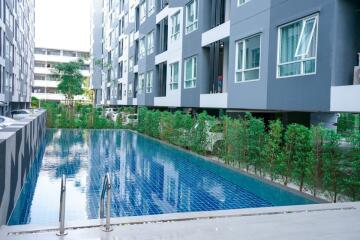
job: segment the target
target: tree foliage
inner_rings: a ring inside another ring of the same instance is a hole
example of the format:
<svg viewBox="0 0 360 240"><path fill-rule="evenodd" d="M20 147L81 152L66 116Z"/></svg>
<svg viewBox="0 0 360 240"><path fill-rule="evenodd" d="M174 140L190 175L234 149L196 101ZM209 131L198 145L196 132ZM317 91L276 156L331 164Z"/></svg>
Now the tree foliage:
<svg viewBox="0 0 360 240"><path fill-rule="evenodd" d="M76 95L80 95L84 93L83 87L84 77L80 71L81 67L84 63L82 59L77 61L56 64L54 68L54 72L57 77L60 81L57 88L59 92L65 95L66 100L66 104L73 107L74 98Z"/></svg>
<svg viewBox="0 0 360 240"><path fill-rule="evenodd" d="M264 155L265 167L264 165L265 169L269 174L272 181L273 180L282 173L278 171L276 167L279 162L282 162L283 154L282 148L283 130L283 126L280 120L277 120L275 121L270 122L269 126L269 130L265 137Z"/></svg>
<svg viewBox="0 0 360 240"><path fill-rule="evenodd" d="M329 192L332 196L334 202L336 202L339 193L343 182L342 161L342 157L340 149L340 136L335 132L331 130L327 130L326 135L326 141L324 145L323 180L322 178L323 185Z"/></svg>

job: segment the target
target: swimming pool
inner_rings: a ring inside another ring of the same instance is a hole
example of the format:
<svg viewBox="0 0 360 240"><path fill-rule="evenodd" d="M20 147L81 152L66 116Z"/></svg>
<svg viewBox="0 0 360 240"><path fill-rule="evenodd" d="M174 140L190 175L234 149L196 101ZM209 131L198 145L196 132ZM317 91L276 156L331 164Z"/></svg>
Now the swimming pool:
<svg viewBox="0 0 360 240"><path fill-rule="evenodd" d="M53 224L58 222L61 177L64 173L67 178L66 209L66 221L94 219L99 217L100 194L102 189L102 180L106 173L110 173L112 185L111 206L111 217L148 215L168 213L218 210L304 204L313 204L312 200L290 192L278 187L268 184L232 170L207 161L197 156L129 131L121 130L59 130L49 129L46 133L46 140L41 148L39 156L34 163L18 200L7 225L30 224Z"/></svg>

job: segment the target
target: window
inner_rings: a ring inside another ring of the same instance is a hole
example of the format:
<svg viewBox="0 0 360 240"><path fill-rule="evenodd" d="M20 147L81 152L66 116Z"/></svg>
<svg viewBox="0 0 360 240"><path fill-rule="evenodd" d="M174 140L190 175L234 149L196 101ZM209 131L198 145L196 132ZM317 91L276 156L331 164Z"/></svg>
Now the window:
<svg viewBox="0 0 360 240"><path fill-rule="evenodd" d="M122 78L123 76L123 63L121 60L118 64L118 75L117 73L118 77L118 78Z"/></svg>
<svg viewBox="0 0 360 240"><path fill-rule="evenodd" d="M118 27L118 31L119 33L115 35L119 35L123 34L124 29L123 20L124 19L120 19L119 22Z"/></svg>
<svg viewBox="0 0 360 240"><path fill-rule="evenodd" d="M312 74L316 72L317 39L318 23L318 15L311 16L286 25L279 28L278 42L278 60L277 77L285 77Z"/></svg>
<svg viewBox="0 0 360 240"><path fill-rule="evenodd" d="M119 41L118 48L118 56L121 57L123 56L124 48L123 40L122 39Z"/></svg>
<svg viewBox="0 0 360 240"><path fill-rule="evenodd" d="M129 42L130 47L133 46L134 38L134 32L133 31L130 33Z"/></svg>
<svg viewBox="0 0 360 240"><path fill-rule="evenodd" d="M118 89L116 90L118 90L117 94L117 98L118 100L122 100L122 83L119 83L118 85Z"/></svg>
<svg viewBox="0 0 360 240"><path fill-rule="evenodd" d="M147 55L149 55L153 53L154 51L154 31L151 31L147 36Z"/></svg>
<svg viewBox="0 0 360 240"><path fill-rule="evenodd" d="M111 95L110 87L107 87L107 92L106 96L107 100L110 100L110 93Z"/></svg>
<svg viewBox="0 0 360 240"><path fill-rule="evenodd" d="M127 65L127 60L124 60L124 62L123 66L124 64L123 69L124 73L127 73L128 66Z"/></svg>
<svg viewBox="0 0 360 240"><path fill-rule="evenodd" d="M235 78L235 82L241 82L253 80L258 80L260 73L260 35L256 35L236 42L236 66L235 70L236 74Z"/></svg>
<svg viewBox="0 0 360 240"><path fill-rule="evenodd" d="M46 79L46 75L40 74L34 74L34 80L45 80Z"/></svg>
<svg viewBox="0 0 360 240"><path fill-rule="evenodd" d="M152 92L153 84L153 71L149 71L148 73L147 71L146 78L146 93L150 93Z"/></svg>
<svg viewBox="0 0 360 240"><path fill-rule="evenodd" d="M74 57L76 57L76 52L72 51L65 51L64 49L63 54L63 56Z"/></svg>
<svg viewBox="0 0 360 240"><path fill-rule="evenodd" d="M158 53L161 53L167 51L168 47L168 19L167 17L163 19L162 19L158 25L157 24L158 32L158 49L157 47Z"/></svg>
<svg viewBox="0 0 360 240"><path fill-rule="evenodd" d="M241 6L250 1L251 0L237 0L237 5L238 7Z"/></svg>
<svg viewBox="0 0 360 240"><path fill-rule="evenodd" d="M180 35L180 12L178 12L171 17L172 22L171 33L171 39L174 41L178 39Z"/></svg>
<svg viewBox="0 0 360 240"><path fill-rule="evenodd" d="M191 2L186 5L186 34L188 34L198 29L198 0L192 0Z"/></svg>
<svg viewBox="0 0 360 240"><path fill-rule="evenodd" d="M135 8L132 6L129 10L129 22L132 23L135 21Z"/></svg>
<svg viewBox="0 0 360 240"><path fill-rule="evenodd" d="M128 96L132 96L132 92L133 86L130 82L128 85Z"/></svg>
<svg viewBox="0 0 360 240"><path fill-rule="evenodd" d="M40 48L35 48L35 54L47 55L46 54L46 49Z"/></svg>
<svg viewBox="0 0 360 240"><path fill-rule="evenodd" d="M184 88L194 88L196 87L197 73L197 60L196 55L185 60L184 75L185 78L184 83Z"/></svg>
<svg viewBox="0 0 360 240"><path fill-rule="evenodd" d="M138 89L139 93L141 93L143 91L145 83L144 84L145 80L144 74L140 74L139 76Z"/></svg>
<svg viewBox="0 0 360 240"><path fill-rule="evenodd" d="M144 22L146 19L146 3L144 0L144 2L140 4L139 12L140 16L140 24Z"/></svg>
<svg viewBox="0 0 360 240"><path fill-rule="evenodd" d="M178 89L179 75L179 62L177 62L170 65L170 90L176 90Z"/></svg>
<svg viewBox="0 0 360 240"><path fill-rule="evenodd" d="M160 5L158 6L160 11L166 7L167 5L168 7L169 2L168 1L170 0L159 0L158 4Z"/></svg>
<svg viewBox="0 0 360 240"><path fill-rule="evenodd" d="M148 0L148 16L152 15L155 11L155 0Z"/></svg>
<svg viewBox="0 0 360 240"><path fill-rule="evenodd" d="M61 54L61 51L59 50L52 49L48 49L47 51L47 55L58 56L62 55Z"/></svg>
<svg viewBox="0 0 360 240"><path fill-rule="evenodd" d="M126 29L128 26L129 21L129 17L127 13L124 15L124 28Z"/></svg>
<svg viewBox="0 0 360 240"><path fill-rule="evenodd" d="M132 56L129 60L129 72L133 72L134 60Z"/></svg>
<svg viewBox="0 0 360 240"><path fill-rule="evenodd" d="M143 58L145 55L145 37L143 37L140 39L139 54L139 59Z"/></svg>

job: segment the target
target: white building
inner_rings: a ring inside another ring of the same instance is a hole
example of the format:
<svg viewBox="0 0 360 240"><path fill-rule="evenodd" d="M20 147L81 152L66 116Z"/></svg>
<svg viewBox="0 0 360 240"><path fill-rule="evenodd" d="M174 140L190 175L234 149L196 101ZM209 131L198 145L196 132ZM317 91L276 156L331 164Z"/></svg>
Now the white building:
<svg viewBox="0 0 360 240"><path fill-rule="evenodd" d="M35 48L35 62L34 77L34 81L32 89L32 96L33 96L41 100L52 101L61 101L65 100L65 96L57 91L57 87L59 83L58 79L54 75L54 66L59 63L64 63L73 61L77 61L79 59L83 59L85 63L82 68L81 72L84 77L88 78L90 77L89 64L89 52L80 51L74 50L52 49L46 48ZM86 100L86 96L77 96L74 100Z"/></svg>

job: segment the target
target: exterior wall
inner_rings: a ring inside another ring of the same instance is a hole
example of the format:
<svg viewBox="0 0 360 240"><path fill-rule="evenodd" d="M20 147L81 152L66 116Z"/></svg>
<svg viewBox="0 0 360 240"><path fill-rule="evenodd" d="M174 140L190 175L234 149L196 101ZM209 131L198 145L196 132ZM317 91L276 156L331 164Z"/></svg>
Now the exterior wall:
<svg viewBox="0 0 360 240"><path fill-rule="evenodd" d="M238 109L267 109L267 96L269 72L269 67L268 63L270 46L269 42L270 28L270 12L271 2L267 0L259 0L257 1L251 1L240 7L236 7L236 1L232 1L231 11L230 50L230 57L228 85L228 107ZM260 79L258 80L238 83L235 83L235 67L236 49L235 42L256 34L260 34L261 43L260 44Z"/></svg>
<svg viewBox="0 0 360 240"><path fill-rule="evenodd" d="M102 9L103 5L101 0L92 0L91 11L91 42L90 57L91 55L90 62L90 88L94 90L95 97L94 102L96 105L101 104L102 76L102 72L101 63L103 50L102 47L102 36L103 32L102 23L103 16Z"/></svg>
<svg viewBox="0 0 360 240"><path fill-rule="evenodd" d="M132 31L136 33L133 42L137 41L151 30L156 28L155 46L159 45L159 33L156 25L164 18L168 18L168 50L159 54L156 48L156 53L139 60L138 65L134 67L134 72L128 71L127 78L123 80L136 89L133 82L135 72L140 75L154 68L153 93L139 93L136 99L128 96L126 101L113 105L133 105L165 107L236 109L241 111L332 112L331 104L337 100L332 99L340 94L331 94L332 88L338 86L349 86L354 93L358 91L356 87L352 86L353 68L357 63L357 54L360 50L360 36L357 26L360 19L360 3L355 0L312 0L296 1L268 0L251 0L241 6L237 6L237 0L225 0L225 22L215 27L212 22L214 18L212 4L212 0L206 1L198 0L198 29L185 35L186 6L191 0L170 0L164 9L160 9L160 0L156 0L156 13L146 17L145 23L139 24L139 31L135 32L136 15L134 22L130 22L123 34L129 36ZM279 28L284 25L311 15L317 13L319 17L317 38L316 63L316 73L307 75L277 78L278 58L278 42ZM236 41L255 35L260 33L260 80L248 81L235 83L236 47ZM224 44L223 71L223 88L221 92L214 92L210 89L213 67L212 48L219 40ZM197 56L197 81L195 88L184 88L184 61L191 56ZM167 68L166 96L158 96L159 78L155 70L158 64L166 61ZM180 10L180 40L175 42L171 41L171 16ZM175 91L170 91L170 64L179 61L179 89ZM123 16L129 16L130 9L137 9L142 1L138 0L129 0L118 17ZM108 38L109 32L117 27L108 25L107 16L111 15L108 8L104 7L105 19L104 42ZM135 57L135 46L128 47L128 58ZM346 110L359 111L350 105ZM103 0L106 7L110 0ZM345 96L341 96L341 102L345 102ZM108 105L116 101L102 103ZM104 77L106 69L102 69ZM105 52L103 59L107 57Z"/></svg>
<svg viewBox="0 0 360 240"><path fill-rule="evenodd" d="M45 133L46 112L42 111L32 116L22 120L18 123L7 128L0 130L0 226L6 223L12 211L19 196L27 175L29 172L33 162L39 152L40 147L44 137Z"/></svg>
<svg viewBox="0 0 360 240"><path fill-rule="evenodd" d="M52 49L40 48L35 48L35 58L34 81L32 87L32 96L36 97L41 100L60 101L65 101L65 96L57 91L57 87L60 82L56 79L52 79L54 69L52 65L59 63L64 63L72 61L76 61L81 58L86 61L80 73L86 78L90 78L89 61L88 59L89 53L85 52L73 50ZM76 96L75 99L78 100L87 100L86 96ZM55 51L59 53L59 55L55 55L50 52ZM45 76L45 80L40 78Z"/></svg>
<svg viewBox="0 0 360 240"><path fill-rule="evenodd" d="M34 0L14 1L8 0L0 1L0 32L1 36L0 67L0 114L9 115L11 110L18 108L24 108L30 103L31 88L31 84L33 80L33 73L34 65L33 61L34 55L34 4L35 4Z"/></svg>
<svg viewBox="0 0 360 240"><path fill-rule="evenodd" d="M270 42L274 47L270 48L269 57L268 109L281 110L308 111L329 111L330 107L330 97L331 77L332 61L334 50L333 44L335 34L334 27L335 0L326 1L322 0L315 0L293 1L281 4L281 0L272 0L273 9L271 12L271 26L272 30L270 34ZM296 77L280 78L276 78L277 49L275 44L278 40L278 26L288 23L293 21L319 12L318 39L318 43L317 56L317 66L316 74Z"/></svg>

